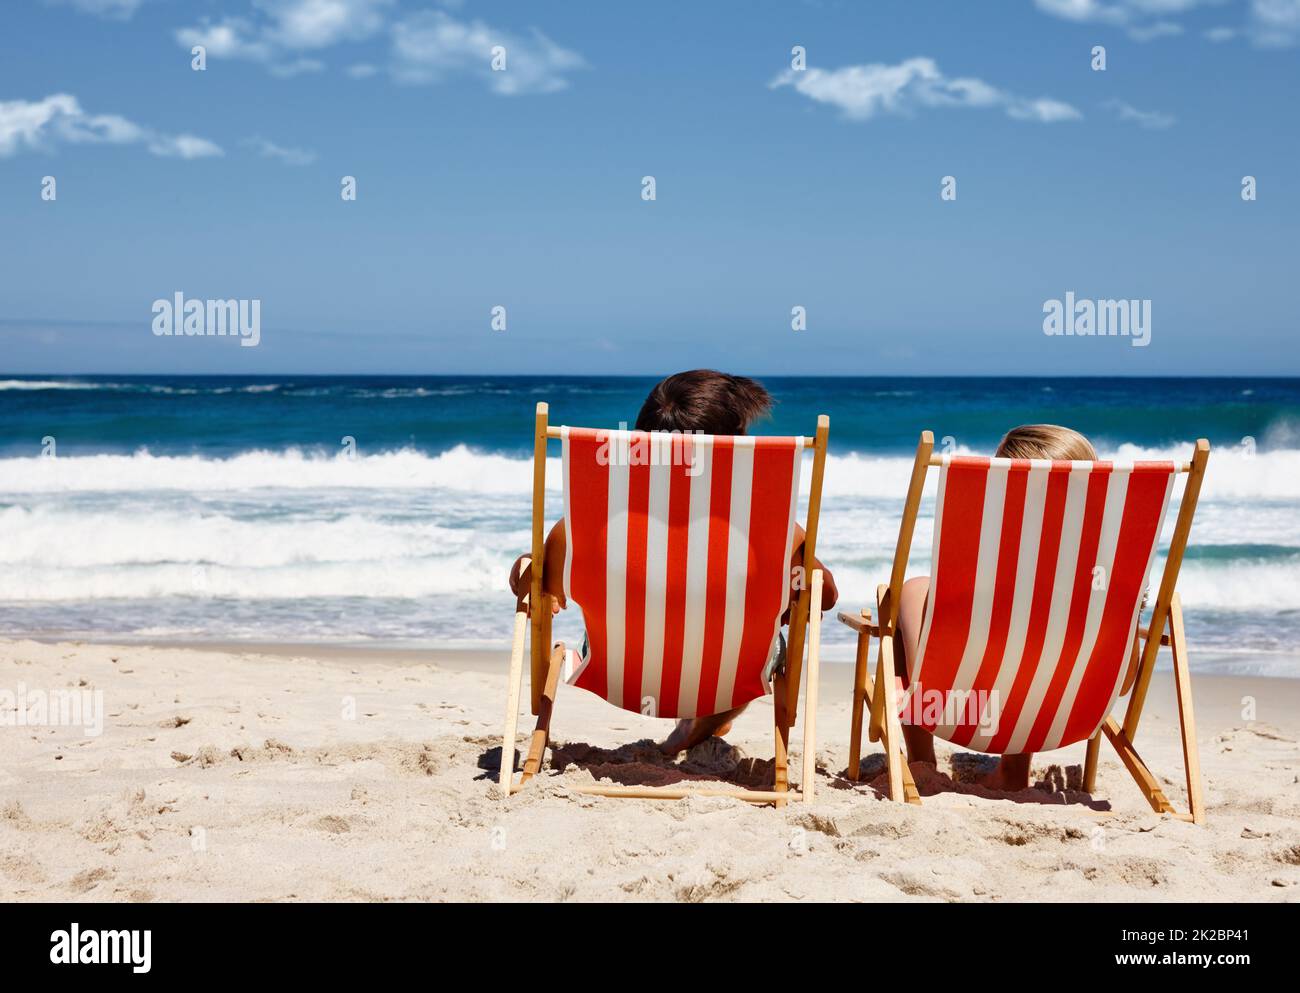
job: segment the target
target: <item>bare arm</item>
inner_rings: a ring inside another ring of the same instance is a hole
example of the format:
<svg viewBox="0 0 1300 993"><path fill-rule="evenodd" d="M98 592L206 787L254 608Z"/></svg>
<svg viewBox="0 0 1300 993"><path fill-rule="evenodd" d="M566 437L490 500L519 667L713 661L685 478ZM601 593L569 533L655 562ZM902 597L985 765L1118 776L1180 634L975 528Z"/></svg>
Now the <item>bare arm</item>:
<svg viewBox="0 0 1300 993"><path fill-rule="evenodd" d="M552 527L545 541L543 576L543 591L552 597L555 611L568 606L563 589L563 570L567 547L564 523L563 518ZM803 528L796 523L791 561L791 604L796 601L808 575L803 570L804 541L805 535ZM532 563L519 569L527 556L520 556L513 565L509 579L510 589L520 600L531 591ZM832 572L814 555L810 571L821 568L823 575L822 612L832 609L838 599L838 591Z"/></svg>
<svg viewBox="0 0 1300 993"><path fill-rule="evenodd" d="M805 533L802 527L796 523L791 560L791 605L797 600L803 584L811 581L809 577L812 571L820 568L823 573L823 585L821 610L826 611L833 608L838 599L838 591L833 575L829 569L814 555L810 568L804 571L804 549ZM783 620L788 621L789 610Z"/></svg>
<svg viewBox="0 0 1300 993"><path fill-rule="evenodd" d="M563 589L563 571L566 554L566 537L563 517L551 529L545 541L543 569L543 592L553 598L553 610L557 612L567 606ZM509 588L520 601L530 593L532 584L532 563L520 568L528 556L520 556L513 565L509 577Z"/></svg>

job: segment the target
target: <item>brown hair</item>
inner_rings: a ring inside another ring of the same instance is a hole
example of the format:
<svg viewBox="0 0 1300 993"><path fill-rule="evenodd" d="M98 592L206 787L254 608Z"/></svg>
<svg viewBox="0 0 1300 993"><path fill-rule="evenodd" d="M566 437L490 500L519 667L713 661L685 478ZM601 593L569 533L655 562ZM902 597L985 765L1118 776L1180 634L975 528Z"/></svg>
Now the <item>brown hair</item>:
<svg viewBox="0 0 1300 993"><path fill-rule="evenodd" d="M1091 443L1083 435L1069 428L1048 424L1034 424L1015 427L1004 436L996 452L997 457L1025 459L1080 460L1093 461L1098 457Z"/></svg>
<svg viewBox="0 0 1300 993"><path fill-rule="evenodd" d="M658 431L699 432L716 435L744 435L751 422L770 411L772 398L765 388L755 380L711 370L692 370L668 376L652 389L639 412L635 426L638 431Z"/></svg>

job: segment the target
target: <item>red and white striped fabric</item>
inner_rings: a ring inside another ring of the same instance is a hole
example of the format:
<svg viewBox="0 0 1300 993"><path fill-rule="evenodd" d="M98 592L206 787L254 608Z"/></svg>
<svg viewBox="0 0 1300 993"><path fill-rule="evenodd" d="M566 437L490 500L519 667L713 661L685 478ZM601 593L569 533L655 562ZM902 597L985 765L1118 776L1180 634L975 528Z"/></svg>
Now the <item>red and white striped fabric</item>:
<svg viewBox="0 0 1300 993"><path fill-rule="evenodd" d="M564 577L565 596L582 606L589 652L570 681L625 709L665 717L700 717L737 707L768 692L762 677L789 599L790 560L801 465L803 438L733 437L563 428L562 432L565 515L567 547Z"/></svg>
<svg viewBox="0 0 1300 993"><path fill-rule="evenodd" d="M944 456L936 505L929 600L903 718L961 746L998 755L1049 750L1092 737L1111 710L1125 675L1142 599L1177 472L1172 462L1124 464Z"/></svg>

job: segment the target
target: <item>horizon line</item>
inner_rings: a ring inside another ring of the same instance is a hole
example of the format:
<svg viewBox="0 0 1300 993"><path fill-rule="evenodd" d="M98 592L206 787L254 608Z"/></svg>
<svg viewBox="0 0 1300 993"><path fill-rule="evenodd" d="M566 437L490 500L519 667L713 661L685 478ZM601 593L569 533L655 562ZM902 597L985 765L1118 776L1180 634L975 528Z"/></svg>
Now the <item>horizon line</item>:
<svg viewBox="0 0 1300 993"><path fill-rule="evenodd" d="M194 378L385 378L404 379L427 378L505 378L562 380L569 379L655 379L664 377L656 373L569 373L435 372L420 373L402 372L295 372L291 371L247 373L135 372L108 371L104 372L25 372L15 373L0 371L0 377L12 379L71 379L81 377ZM734 374L756 378L794 380L851 379L943 379L966 380L993 379L1128 380L1233 380L1242 379L1287 381L1300 379L1300 374L1275 374L1243 373L1229 374L1183 373L1146 374L1104 373L1075 374L1063 373L817 373L762 373L745 371Z"/></svg>

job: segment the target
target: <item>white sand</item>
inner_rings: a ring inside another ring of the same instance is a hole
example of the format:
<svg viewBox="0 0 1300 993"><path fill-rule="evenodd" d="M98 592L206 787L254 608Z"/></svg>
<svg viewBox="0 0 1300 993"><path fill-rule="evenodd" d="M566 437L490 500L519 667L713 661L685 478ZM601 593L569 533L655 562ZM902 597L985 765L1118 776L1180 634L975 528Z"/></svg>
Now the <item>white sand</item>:
<svg viewBox="0 0 1300 993"><path fill-rule="evenodd" d="M670 802L602 799L567 793L565 784L612 772L632 781L673 779L683 770L659 768L649 747L623 748L612 759L645 758L646 764L616 770L604 750L664 736L669 724L618 711L583 692L562 687L554 724L559 764L524 793L504 802L494 786L504 712L505 654L363 652L283 649L257 655L225 650L0 642L0 690L101 689L106 713L100 737L69 727L0 726L0 900L959 900L1296 900L1300 894L1300 681L1194 677L1209 823L1201 827L1153 814L1106 744L1095 797L1060 791L1082 759L1082 745L1039 757L1035 777L1059 785L1031 791L1032 804L942 791L917 808L886 802L868 785L852 787L841 778L847 755L847 665L824 665L817 801L776 811L719 798ZM728 740L702 745L684 764L686 772L752 777L768 770L744 760L771 758L771 704L753 704ZM1137 745L1180 810L1186 807L1171 682L1158 674ZM1243 720L1242 699L1256 698L1256 720ZM797 776L800 728L791 755ZM521 744L532 723L521 719Z"/></svg>

